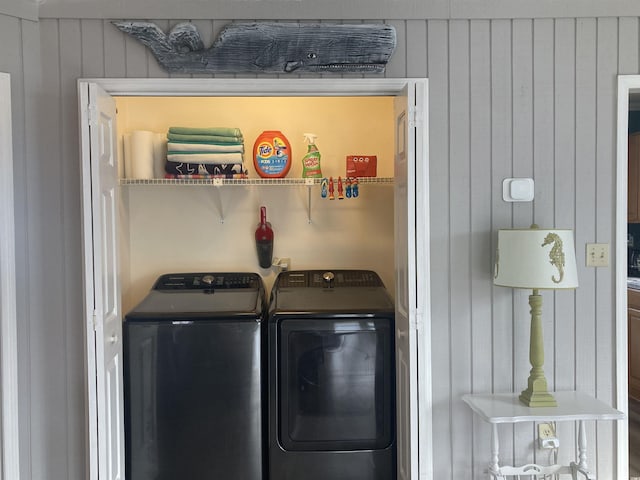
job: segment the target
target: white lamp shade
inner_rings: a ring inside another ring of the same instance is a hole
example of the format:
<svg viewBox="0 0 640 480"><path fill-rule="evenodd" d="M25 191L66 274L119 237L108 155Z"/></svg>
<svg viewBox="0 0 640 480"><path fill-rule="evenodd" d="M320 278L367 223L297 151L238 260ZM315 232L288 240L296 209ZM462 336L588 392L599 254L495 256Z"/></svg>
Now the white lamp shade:
<svg viewBox="0 0 640 480"><path fill-rule="evenodd" d="M576 288L578 284L575 252L573 234L573 230L530 228L532 229L506 229L498 231L498 243L494 275L494 284L507 287L533 289L569 289Z"/></svg>

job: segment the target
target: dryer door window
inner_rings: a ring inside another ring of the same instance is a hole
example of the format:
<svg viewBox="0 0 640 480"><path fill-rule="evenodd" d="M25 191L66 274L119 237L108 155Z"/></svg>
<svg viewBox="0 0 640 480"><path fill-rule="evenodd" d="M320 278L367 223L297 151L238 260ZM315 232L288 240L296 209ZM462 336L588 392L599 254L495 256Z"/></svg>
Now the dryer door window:
<svg viewBox="0 0 640 480"><path fill-rule="evenodd" d="M393 395L393 357L390 319L372 319L367 320L288 320L281 322L280 383L280 433L282 445L288 450L351 450L384 448L392 442Z"/></svg>

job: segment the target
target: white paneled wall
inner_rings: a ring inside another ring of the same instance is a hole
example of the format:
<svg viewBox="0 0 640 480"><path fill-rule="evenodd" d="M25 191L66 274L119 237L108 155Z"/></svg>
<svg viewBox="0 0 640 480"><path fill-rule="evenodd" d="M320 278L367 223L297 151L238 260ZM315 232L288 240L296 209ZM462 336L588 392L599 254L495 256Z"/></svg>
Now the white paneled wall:
<svg viewBox="0 0 640 480"><path fill-rule="evenodd" d="M489 429L474 418L459 398L466 392L517 391L523 388L528 372L528 291L516 292L490 284L496 230L501 227L539 225L575 228L579 260L587 242L614 243L616 74L639 73L639 20L635 18L570 18L388 21L397 28L398 46L385 75L389 77L429 77L430 93L431 223L434 479L482 478L488 461ZM167 77L144 47L117 31L106 19L43 19L38 23L0 15L0 69L12 73L19 294L22 454L24 479L85 480L85 439L80 260L80 210L76 80L80 77ZM580 287L574 292L544 293L545 369L552 388L584 390L611 404L615 403L614 301L614 273L611 268L589 269L579 264ZM615 428L609 423L588 426L589 458L600 479L615 479ZM546 452L531 453L533 427L520 424L501 446L507 462L546 461ZM500 198L503 177L535 177L535 202L509 205ZM560 460L573 458L574 426L565 424L560 431ZM196 20L205 42L211 42L228 20ZM177 21L159 20L158 25L166 29Z"/></svg>
<svg viewBox="0 0 640 480"><path fill-rule="evenodd" d="M12 16L0 15L0 71L11 74L13 155L15 160L13 169L16 234L16 280L18 320L17 329L19 340L18 351L19 405L21 434L19 441L22 469L25 478L30 478L31 470L30 459L31 447L28 433L31 429L33 412L42 408L39 404L31 405L31 348L30 341L33 324L39 322L32 316L31 299L26 286L30 275L27 270L32 262L31 253L42 249L38 239L31 235L31 224L37 227L38 222L28 218L29 212L33 213L38 201L32 194L38 186L31 182L32 177L30 173L38 170L37 142L33 135L28 134L37 130L35 123L37 116L34 112L36 107L36 99L30 94L38 90L40 69L38 53L39 49L38 26L36 22L25 20Z"/></svg>

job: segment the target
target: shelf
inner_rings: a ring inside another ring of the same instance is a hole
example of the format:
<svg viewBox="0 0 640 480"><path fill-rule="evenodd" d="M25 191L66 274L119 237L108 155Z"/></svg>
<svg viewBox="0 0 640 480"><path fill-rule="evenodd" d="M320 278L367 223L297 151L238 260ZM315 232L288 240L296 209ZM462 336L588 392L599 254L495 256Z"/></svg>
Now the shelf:
<svg viewBox="0 0 640 480"><path fill-rule="evenodd" d="M307 209L307 217L308 223L311 223L311 187L321 184L323 178L256 178L234 179L217 178L211 179L168 179L159 178L155 179L120 179L120 185L125 186L160 186L164 185L183 186L213 186L217 187L226 186L304 186L308 188ZM358 185L392 185L395 179L391 177L358 177ZM223 203L220 192L216 189L216 201L221 223L224 223L224 212ZM338 181L336 176L333 181Z"/></svg>
<svg viewBox="0 0 640 480"><path fill-rule="evenodd" d="M190 185L237 186L266 185L283 186L312 186L321 184L321 178L257 178L235 179L213 178L215 179L159 179L120 179L120 185L128 186L139 185ZM359 177L357 182L361 185L366 184L394 184L394 179L390 177ZM343 181L347 177L342 177ZM333 181L337 180L336 176Z"/></svg>

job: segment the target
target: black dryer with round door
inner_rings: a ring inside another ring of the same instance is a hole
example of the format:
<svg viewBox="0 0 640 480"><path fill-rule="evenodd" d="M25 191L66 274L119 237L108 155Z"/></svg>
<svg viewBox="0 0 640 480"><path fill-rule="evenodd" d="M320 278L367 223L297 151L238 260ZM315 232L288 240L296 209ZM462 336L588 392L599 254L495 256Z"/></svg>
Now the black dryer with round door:
<svg viewBox="0 0 640 480"><path fill-rule="evenodd" d="M268 323L269 434L269 480L394 480L396 476L394 333L394 302L377 274L369 270L305 270L281 272L277 278L272 289Z"/></svg>

